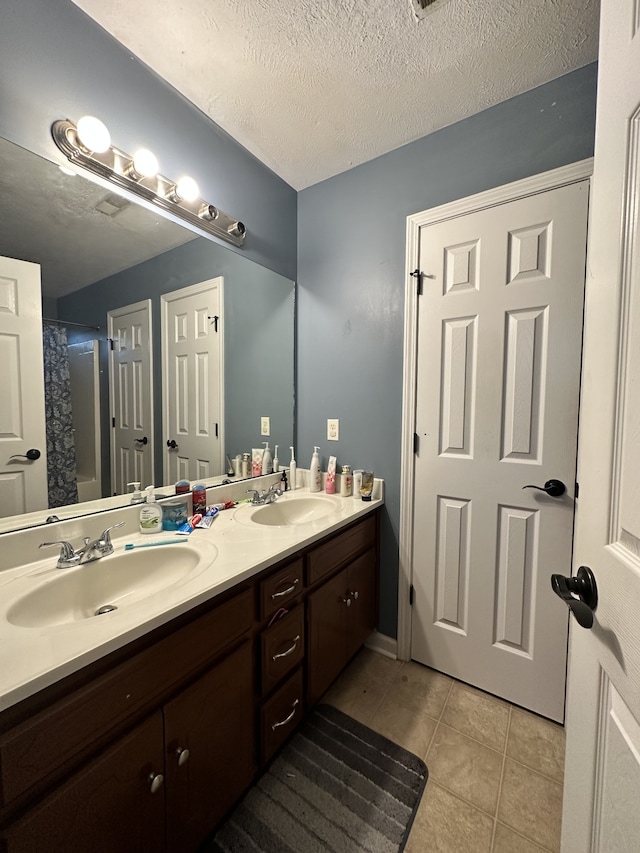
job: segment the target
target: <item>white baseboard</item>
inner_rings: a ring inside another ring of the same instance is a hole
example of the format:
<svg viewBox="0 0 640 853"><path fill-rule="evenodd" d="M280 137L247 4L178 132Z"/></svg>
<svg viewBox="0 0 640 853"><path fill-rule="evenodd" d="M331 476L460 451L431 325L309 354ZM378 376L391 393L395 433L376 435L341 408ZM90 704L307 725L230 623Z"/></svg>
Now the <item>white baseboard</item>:
<svg viewBox="0 0 640 853"><path fill-rule="evenodd" d="M381 633L374 631L365 642L365 646L370 649L393 659L397 659L397 640Z"/></svg>

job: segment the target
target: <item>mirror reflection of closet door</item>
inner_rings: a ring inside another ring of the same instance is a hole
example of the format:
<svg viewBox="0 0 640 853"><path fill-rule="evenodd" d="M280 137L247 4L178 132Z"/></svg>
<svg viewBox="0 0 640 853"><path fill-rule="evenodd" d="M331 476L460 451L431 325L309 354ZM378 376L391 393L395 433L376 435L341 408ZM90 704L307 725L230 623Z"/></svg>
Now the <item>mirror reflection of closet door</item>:
<svg viewBox="0 0 640 853"><path fill-rule="evenodd" d="M129 492L128 483L140 482L142 488L150 484L156 485L153 479L153 416L151 299L108 311L107 318L110 343L109 368L111 434L111 486L113 494L123 494Z"/></svg>
<svg viewBox="0 0 640 853"><path fill-rule="evenodd" d="M169 485L183 479L193 482L223 473L224 450L223 431L223 312L223 277L217 278L162 295L163 426L164 482Z"/></svg>
<svg viewBox="0 0 640 853"><path fill-rule="evenodd" d="M0 518L48 508L44 391L40 265L0 256L0 361L2 368L0 375L0 511ZM40 456L32 458L25 455L30 450L38 450Z"/></svg>

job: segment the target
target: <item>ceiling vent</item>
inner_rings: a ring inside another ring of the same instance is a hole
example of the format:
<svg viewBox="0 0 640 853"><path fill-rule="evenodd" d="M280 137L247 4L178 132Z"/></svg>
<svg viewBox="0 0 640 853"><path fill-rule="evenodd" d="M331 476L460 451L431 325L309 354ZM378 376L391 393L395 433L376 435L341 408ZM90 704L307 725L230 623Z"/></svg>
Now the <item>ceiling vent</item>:
<svg viewBox="0 0 640 853"><path fill-rule="evenodd" d="M411 5L415 16L418 21L424 19L427 15L443 6L447 0L411 0Z"/></svg>

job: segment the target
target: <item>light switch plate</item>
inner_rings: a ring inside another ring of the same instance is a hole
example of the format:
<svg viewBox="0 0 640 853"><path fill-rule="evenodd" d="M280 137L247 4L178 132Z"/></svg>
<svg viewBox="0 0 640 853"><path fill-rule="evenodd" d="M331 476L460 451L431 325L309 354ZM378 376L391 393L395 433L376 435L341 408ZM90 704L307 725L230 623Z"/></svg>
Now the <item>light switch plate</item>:
<svg viewBox="0 0 640 853"><path fill-rule="evenodd" d="M339 440L339 419L327 419L327 440L334 441Z"/></svg>
<svg viewBox="0 0 640 853"><path fill-rule="evenodd" d="M270 435L270 417L261 417L261 435L266 436Z"/></svg>

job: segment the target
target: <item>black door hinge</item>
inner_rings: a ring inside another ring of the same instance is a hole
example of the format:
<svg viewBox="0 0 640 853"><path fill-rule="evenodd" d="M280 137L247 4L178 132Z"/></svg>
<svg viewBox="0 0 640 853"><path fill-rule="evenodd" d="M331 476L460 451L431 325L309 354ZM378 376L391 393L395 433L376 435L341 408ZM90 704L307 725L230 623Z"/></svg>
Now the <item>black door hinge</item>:
<svg viewBox="0 0 640 853"><path fill-rule="evenodd" d="M414 602L415 595L415 591L412 583L410 586L409 598L409 602L410 606L413 606Z"/></svg>
<svg viewBox="0 0 640 853"><path fill-rule="evenodd" d="M218 314L213 316L209 315L208 318L209 320L213 321L214 329L215 332L218 332L218 322L219 318Z"/></svg>
<svg viewBox="0 0 640 853"><path fill-rule="evenodd" d="M409 274L416 279L417 291L417 295L422 295L423 289L422 285L423 281L423 273L417 268Z"/></svg>
<svg viewBox="0 0 640 853"><path fill-rule="evenodd" d="M115 347L114 348L114 343L115 343L113 338L107 338L107 342L108 340L110 350L113 351Z"/></svg>
<svg viewBox="0 0 640 853"><path fill-rule="evenodd" d="M579 496L579 484L576 480L575 487L575 498L577 499Z"/></svg>
<svg viewBox="0 0 640 853"><path fill-rule="evenodd" d="M419 451L419 438L418 434L414 432L413 447L413 451L416 455Z"/></svg>
<svg viewBox="0 0 640 853"><path fill-rule="evenodd" d="M114 417L112 417L112 428L115 428L116 424L116 418Z"/></svg>
<svg viewBox="0 0 640 853"><path fill-rule="evenodd" d="M218 423L215 423L215 437L217 438L219 437L218 430Z"/></svg>

